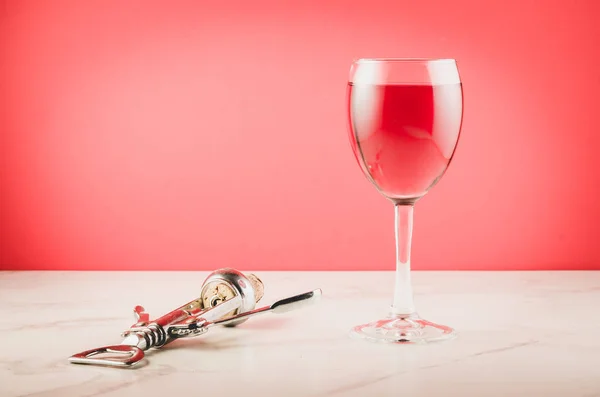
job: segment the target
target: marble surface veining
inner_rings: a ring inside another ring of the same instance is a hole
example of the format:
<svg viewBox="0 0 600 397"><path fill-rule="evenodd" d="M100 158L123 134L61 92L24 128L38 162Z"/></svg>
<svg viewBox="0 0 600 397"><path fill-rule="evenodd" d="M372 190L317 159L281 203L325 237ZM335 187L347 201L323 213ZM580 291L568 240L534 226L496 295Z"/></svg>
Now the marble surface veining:
<svg viewBox="0 0 600 397"><path fill-rule="evenodd" d="M414 272L413 281L418 312L426 319L455 327L459 338L425 346L375 344L347 337L350 326L383 317L392 298L392 272L255 272L265 282L264 304L289 295L322 287L324 296L319 304L282 315L268 314L250 320L236 328L213 328L205 335L194 339L178 340L160 350L147 351L147 365L134 370L68 364L69 355L92 348L121 342L120 333L133 323L132 307L141 303L154 318L197 297L207 272L0 272L0 396L58 396L163 396L182 394L197 396L346 396L489 396L600 397L600 272Z"/></svg>

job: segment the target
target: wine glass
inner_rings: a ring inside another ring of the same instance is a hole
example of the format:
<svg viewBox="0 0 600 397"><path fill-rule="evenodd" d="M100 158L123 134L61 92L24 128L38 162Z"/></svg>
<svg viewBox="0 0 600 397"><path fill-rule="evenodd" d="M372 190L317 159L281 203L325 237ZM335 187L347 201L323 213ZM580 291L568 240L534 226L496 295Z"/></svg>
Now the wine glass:
<svg viewBox="0 0 600 397"><path fill-rule="evenodd" d="M351 66L347 92L347 101L349 120L349 135L353 152L364 174L380 193L394 204L395 214L396 266L393 302L386 318L356 326L351 331L351 335L373 341L399 343L419 343L443 340L457 336L453 328L423 320L415 310L410 273L410 261L414 206L440 179L445 172L454 154L461 130L463 109L462 85L455 59L424 59L373 58L356 60Z"/></svg>

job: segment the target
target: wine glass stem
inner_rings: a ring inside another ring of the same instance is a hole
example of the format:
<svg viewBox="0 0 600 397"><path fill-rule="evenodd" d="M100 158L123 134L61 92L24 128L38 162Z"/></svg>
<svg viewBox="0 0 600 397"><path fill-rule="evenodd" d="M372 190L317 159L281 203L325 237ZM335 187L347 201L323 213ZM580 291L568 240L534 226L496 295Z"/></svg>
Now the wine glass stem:
<svg viewBox="0 0 600 397"><path fill-rule="evenodd" d="M413 297L411 278L410 259L413 222L413 204L395 204L395 221L396 261L396 270L395 285L393 303L391 310L393 315L407 316L415 312Z"/></svg>

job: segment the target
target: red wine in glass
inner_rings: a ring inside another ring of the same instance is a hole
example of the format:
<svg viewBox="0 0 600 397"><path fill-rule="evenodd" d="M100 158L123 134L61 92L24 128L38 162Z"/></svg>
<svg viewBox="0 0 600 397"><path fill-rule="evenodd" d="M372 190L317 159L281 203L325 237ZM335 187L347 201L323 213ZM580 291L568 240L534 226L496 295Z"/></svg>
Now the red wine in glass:
<svg viewBox="0 0 600 397"><path fill-rule="evenodd" d="M362 59L353 63L347 90L350 141L355 156L364 174L382 195L394 203L396 230L396 282L393 303L386 318L352 328L352 335L375 341L412 343L420 343L446 339L456 336L452 328L421 319L414 307L410 277L410 250L412 235L413 207L441 178L452 160L459 138L462 123L463 105L462 86L455 61L430 59Z"/></svg>
<svg viewBox="0 0 600 397"><path fill-rule="evenodd" d="M356 86L350 83L348 89L350 98L357 99L350 113L352 125L351 132L351 139L356 156L367 176L383 195L394 198L410 198L423 196L441 177L451 160L458 138L461 120L462 94L461 84L422 85L386 84L378 85L364 84ZM364 104L361 97L368 98L369 104Z"/></svg>

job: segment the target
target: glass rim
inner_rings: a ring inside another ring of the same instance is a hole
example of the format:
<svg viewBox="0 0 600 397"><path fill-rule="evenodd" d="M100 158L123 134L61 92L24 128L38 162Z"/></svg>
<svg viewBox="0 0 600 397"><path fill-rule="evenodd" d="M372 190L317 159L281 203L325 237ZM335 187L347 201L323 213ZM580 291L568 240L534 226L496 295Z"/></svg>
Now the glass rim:
<svg viewBox="0 0 600 397"><path fill-rule="evenodd" d="M360 58L354 59L353 63L390 63L394 62L403 63L456 63L456 59L452 58L410 58L388 57L384 57L380 58Z"/></svg>

